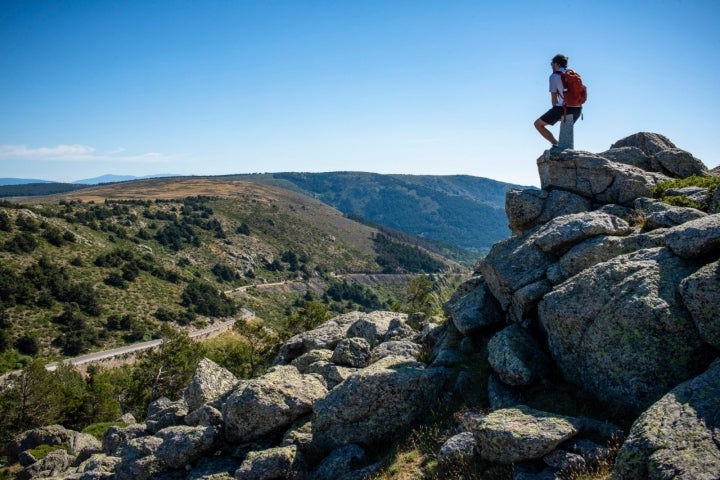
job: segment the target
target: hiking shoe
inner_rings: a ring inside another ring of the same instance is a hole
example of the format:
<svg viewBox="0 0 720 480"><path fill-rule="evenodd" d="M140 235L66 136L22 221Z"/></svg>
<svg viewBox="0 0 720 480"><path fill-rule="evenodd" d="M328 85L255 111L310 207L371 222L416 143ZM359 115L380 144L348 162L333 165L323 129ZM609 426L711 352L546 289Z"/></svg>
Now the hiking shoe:
<svg viewBox="0 0 720 480"><path fill-rule="evenodd" d="M549 152L554 153L558 153L563 151L564 149L565 148L558 146L560 145L553 145L549 150Z"/></svg>

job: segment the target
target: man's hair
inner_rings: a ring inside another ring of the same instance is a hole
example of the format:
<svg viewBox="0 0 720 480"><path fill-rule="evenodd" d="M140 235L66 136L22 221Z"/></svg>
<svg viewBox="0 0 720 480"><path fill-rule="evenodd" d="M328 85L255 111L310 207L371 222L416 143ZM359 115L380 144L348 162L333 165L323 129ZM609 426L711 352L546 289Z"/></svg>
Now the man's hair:
<svg viewBox="0 0 720 480"><path fill-rule="evenodd" d="M568 57L562 54L557 54L557 55L553 57L552 61L553 63L557 63L559 66L563 68L567 68L568 62Z"/></svg>

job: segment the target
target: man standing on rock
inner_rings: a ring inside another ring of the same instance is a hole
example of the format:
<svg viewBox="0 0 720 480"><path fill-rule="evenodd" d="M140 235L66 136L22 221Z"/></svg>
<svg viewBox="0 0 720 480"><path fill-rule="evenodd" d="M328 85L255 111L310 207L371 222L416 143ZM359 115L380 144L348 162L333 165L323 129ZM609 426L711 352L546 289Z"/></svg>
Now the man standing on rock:
<svg viewBox="0 0 720 480"><path fill-rule="evenodd" d="M553 72L549 78L549 89L551 96L551 108L534 122L534 126L542 136L552 144L551 150L560 150L559 143L550 131L546 127L549 125L553 125L565 115L573 115L573 123L579 118L582 112L582 107L569 105L565 106L563 96L564 88L561 77L559 73L566 71L568 64L568 57L562 54L558 54L551 60L551 65Z"/></svg>

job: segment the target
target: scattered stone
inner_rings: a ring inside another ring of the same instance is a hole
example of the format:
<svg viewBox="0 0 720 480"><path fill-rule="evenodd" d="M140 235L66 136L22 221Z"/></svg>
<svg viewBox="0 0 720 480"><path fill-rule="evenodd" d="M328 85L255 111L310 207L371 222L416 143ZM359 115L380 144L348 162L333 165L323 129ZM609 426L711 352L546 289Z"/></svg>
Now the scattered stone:
<svg viewBox="0 0 720 480"><path fill-rule="evenodd" d="M229 391L234 387L238 380L231 372L205 357L198 364L192 379L190 383L183 393L183 397L187 404L189 412L195 410L204 404L212 401L216 399Z"/></svg>
<svg viewBox="0 0 720 480"><path fill-rule="evenodd" d="M557 449L545 456L543 458L544 463L553 468L557 471L565 473L576 472L580 472L586 469L587 465L584 459L581 455L569 452L561 449Z"/></svg>
<svg viewBox="0 0 720 480"><path fill-rule="evenodd" d="M538 303L543 296L552 290L552 284L544 279L539 281L525 286L517 290L512 296L510 307L508 313L509 315L508 320L526 326L537 316L537 307Z"/></svg>
<svg viewBox="0 0 720 480"><path fill-rule="evenodd" d="M670 178L659 173L649 172L633 166L617 163L591 153L572 150L566 150L558 154L547 153L537 160L542 188L547 190L558 189L573 192L597 203L630 205L637 197L652 197L652 189L656 184Z"/></svg>
<svg viewBox="0 0 720 480"><path fill-rule="evenodd" d="M185 418L185 423L189 426L202 426L221 427L223 424L222 412L210 404L206 404L189 413Z"/></svg>
<svg viewBox="0 0 720 480"><path fill-rule="evenodd" d="M77 463L83 462L89 458L94 454L102 452L102 443L92 435L83 433L75 433L71 438L68 447L68 453L74 457Z"/></svg>
<svg viewBox="0 0 720 480"><path fill-rule="evenodd" d="M550 266L547 271L548 280L553 284L557 285L586 269L621 255L631 253L637 250L660 247L665 245L664 230L640 234L632 234L624 237L606 236L595 237L573 247L556 263Z"/></svg>
<svg viewBox="0 0 720 480"><path fill-rule="evenodd" d="M332 389L358 370L356 368L346 367L327 361L319 361L310 365L307 369L307 374L318 374L323 380L328 390Z"/></svg>
<svg viewBox="0 0 720 480"><path fill-rule="evenodd" d="M544 224L554 218L570 214L584 212L591 210L592 204L588 199L571 192L560 190L550 190L526 189L522 190L512 189L506 193L505 207L510 229L514 235L524 232L536 226Z"/></svg>
<svg viewBox="0 0 720 480"><path fill-rule="evenodd" d="M235 473L236 480L270 480L291 478L291 474L294 465L297 459L297 448L294 444L289 446L272 448L264 450L250 452Z"/></svg>
<svg viewBox="0 0 720 480"><path fill-rule="evenodd" d="M551 452L561 443L573 437L577 432L571 421L566 417L536 410L526 406L518 406L492 412L482 419L472 432L477 440L481 458L485 460L508 465L528 460L541 458Z"/></svg>
<svg viewBox="0 0 720 480"><path fill-rule="evenodd" d="M499 303L503 311L507 311L510 306L513 293L525 286L544 279L547 268L558 259L555 255L545 252L534 242L529 240L532 235L539 227L537 228L494 244L484 259L480 262L479 269L483 276L488 289Z"/></svg>
<svg viewBox="0 0 720 480"><path fill-rule="evenodd" d="M268 434L288 426L301 416L311 412L313 403L327 394L327 388L313 375L301 375L294 366L276 366L261 377L246 382L229 396L223 406L223 416L225 427L225 437L232 442L246 442L258 439Z"/></svg>
<svg viewBox="0 0 720 480"><path fill-rule="evenodd" d="M475 457L477 449L477 442L474 436L471 432L462 432L462 433L455 435L450 438L443 444L438 453L438 456L441 461L450 462L469 462Z"/></svg>
<svg viewBox="0 0 720 480"><path fill-rule="evenodd" d="M210 456L215 450L217 439L217 435L214 427L203 427L178 426L167 428L157 432L156 436L163 440L155 453L156 457L169 467L175 469L183 468L187 465L199 459L204 456Z"/></svg>
<svg viewBox="0 0 720 480"><path fill-rule="evenodd" d="M20 471L15 478L18 480L27 480L38 477L55 477L64 473L70 465L72 459L65 450L60 449L49 452L45 457Z"/></svg>

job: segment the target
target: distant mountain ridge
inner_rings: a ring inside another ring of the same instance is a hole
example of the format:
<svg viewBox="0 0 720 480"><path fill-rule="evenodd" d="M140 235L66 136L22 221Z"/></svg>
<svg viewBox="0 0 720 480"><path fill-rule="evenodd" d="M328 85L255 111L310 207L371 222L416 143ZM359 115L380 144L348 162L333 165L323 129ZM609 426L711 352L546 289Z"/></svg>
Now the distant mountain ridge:
<svg viewBox="0 0 720 480"><path fill-rule="evenodd" d="M480 177L465 175L438 176L430 175L385 174L341 171L342 172L312 173L290 172L199 177L224 180L240 180L280 187L312 197L336 208L346 215L449 246L446 254L456 258L469 257L476 258L487 252L494 243L508 237L510 233L505 213L505 193L511 189L524 187ZM46 195L85 188L93 183L112 183L139 180L136 176L105 175L94 179L79 180L72 184L52 183L0 186L0 197ZM145 178L167 177L173 175L153 175ZM466 253L450 252L454 249L461 249Z"/></svg>
<svg viewBox="0 0 720 480"><path fill-rule="evenodd" d="M180 176L176 174L157 174L142 176L107 174L91 178L76 180L72 182L57 182L49 180L18 178L0 178L0 186L55 183L60 184L91 185L95 185L105 183L110 183L143 179L150 178L158 178Z"/></svg>
<svg viewBox="0 0 720 480"><path fill-rule="evenodd" d="M510 189L523 187L485 178L466 175L441 176L425 175L382 174L362 172L300 173L286 172L279 173L231 176L246 181L271 184L297 190L312 196L336 208L347 215L355 215L375 223L425 238L457 246L480 255L484 253L496 242L510 236L505 213L505 194Z"/></svg>

